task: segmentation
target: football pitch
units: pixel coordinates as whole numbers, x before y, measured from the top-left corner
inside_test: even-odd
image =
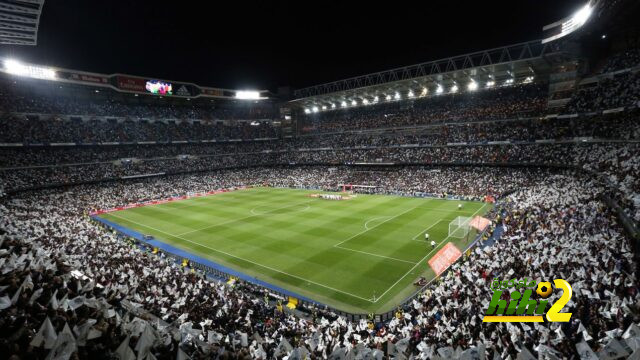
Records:
[[[474,232],[463,239],[448,237],[448,224],[458,216],[482,215],[490,209],[490,204],[429,198],[417,198],[383,195],[359,195],[349,200],[335,201],[309,197],[320,191],[258,187],[172,202],[129,209],[103,214],[100,217],[141,233],[151,235],[161,241],[253,277],[343,311],[354,313],[381,313],[392,309],[418,289],[413,284],[421,275],[430,281],[435,275],[427,261],[450,241],[462,252],[474,238]],[[424,239],[425,231],[438,243],[435,249]]]

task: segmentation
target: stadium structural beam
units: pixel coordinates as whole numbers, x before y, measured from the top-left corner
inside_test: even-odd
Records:
[[[461,70],[482,67],[490,67],[497,64],[540,58],[552,50],[547,44],[542,44],[540,40],[535,40],[476,52],[422,63],[393,69],[350,78],[300,89],[294,91],[294,98],[298,99],[357,89],[372,86],[376,86],[406,80],[416,79]]]
[[[40,18],[45,0],[22,0],[18,1],[8,0],[0,0],[0,27],[3,31],[0,35],[0,44],[23,45],[36,45]]]

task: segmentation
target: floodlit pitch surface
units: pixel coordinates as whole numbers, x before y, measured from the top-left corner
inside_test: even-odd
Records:
[[[334,201],[308,197],[316,191],[271,188],[253,188],[174,202],[131,209],[100,215],[104,218],[192,253],[341,310],[354,313],[384,312],[392,309],[417,290],[413,284],[420,275],[432,280],[434,274],[427,261],[448,242],[452,242],[462,251],[473,238],[473,233],[466,239],[448,238],[448,223],[458,216],[482,215],[491,208],[487,203],[377,195],[360,195],[350,200]],[[435,250],[424,239],[425,231],[438,243]],[[464,208],[458,210],[460,202]]]

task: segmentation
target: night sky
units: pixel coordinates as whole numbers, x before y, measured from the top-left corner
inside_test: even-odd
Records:
[[[382,70],[540,38],[543,26],[567,16],[585,4],[586,0],[460,1],[428,1],[412,2],[386,1],[247,1],[231,0],[185,1],[47,0],[42,14],[36,48],[0,45],[0,54],[39,64],[111,74],[117,72],[229,88],[254,88],[274,90],[279,86],[303,87]]]

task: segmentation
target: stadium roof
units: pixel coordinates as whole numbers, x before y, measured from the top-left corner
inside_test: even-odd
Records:
[[[556,60],[562,57],[560,52],[554,52],[555,47],[549,44],[542,44],[540,40],[526,42],[462,55],[461,55],[393,69],[296,90],[290,105],[303,107],[308,110],[313,108],[315,113],[320,109],[328,110],[332,108],[371,104],[388,100],[396,100],[437,94],[471,90],[481,87],[532,81],[539,75],[548,74]]]
[[[44,4],[44,0],[0,0],[0,44],[21,45],[37,45],[37,36],[41,12]]]

